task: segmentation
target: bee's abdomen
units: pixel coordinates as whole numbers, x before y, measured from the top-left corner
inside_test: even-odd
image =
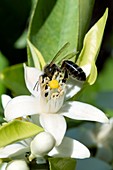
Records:
[[[86,75],[82,69],[83,68],[81,68],[76,64],[73,62],[68,60],[64,60],[61,66],[62,71],[63,70],[65,70],[69,73],[67,74],[70,75],[72,77],[78,79],[76,80],[85,81],[86,79]]]

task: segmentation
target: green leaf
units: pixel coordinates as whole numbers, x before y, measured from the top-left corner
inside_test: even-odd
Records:
[[[61,48],[62,46],[68,42],[70,43],[70,47],[64,52],[66,53],[70,53],[76,50],[77,50],[78,44],[78,40],[79,42],[79,47],[82,43],[82,41],[85,33],[88,27],[91,16],[92,11],[94,2],[94,0],[87,0],[87,3],[80,0],[69,0],[71,1],[66,0],[62,1],[63,0],[57,0],[56,4],[55,4],[53,9],[46,19],[44,23],[42,19],[42,14],[40,11],[40,1],[37,3],[31,19],[31,23],[29,27],[29,31],[28,38],[35,47],[41,52],[44,57],[46,62],[50,61]],[[28,60],[32,63],[30,64],[33,65],[33,63],[31,60],[31,54]],[[46,2],[49,3],[49,0]],[[75,60],[75,57],[72,58]]]
[[[91,70],[90,75],[88,79],[88,83],[91,84],[93,84],[95,82],[97,75],[97,70],[95,64],[95,62],[97,58],[100,48],[102,40],[105,27],[107,18],[108,16],[108,10],[107,8],[104,14],[94,26],[89,30],[84,39],[83,47],[81,52],[77,61],[77,64],[81,66],[88,64],[91,65]]]
[[[84,36],[86,33],[88,29],[92,14],[94,4],[95,0],[86,0],[88,1],[79,0],[79,29],[78,44],[78,49],[76,50],[80,51],[82,47],[83,43]]]
[[[77,49],[78,33],[78,19],[79,17],[78,0],[71,1],[65,0],[66,1],[58,0],[57,1],[52,11],[41,28],[41,29],[36,32],[37,31],[33,31],[34,25],[31,25],[30,30],[30,37],[29,35],[30,40],[39,50],[42,54],[44,57],[46,62],[50,61],[63,45],[68,42],[71,44],[69,48],[71,52],[76,49]],[[38,21],[37,15],[35,14],[33,18],[34,20]],[[35,24],[36,26],[36,22],[31,24]],[[37,6],[36,10],[38,8]]]
[[[3,125],[3,126],[0,127],[0,147],[2,147],[17,141],[25,139],[35,135],[43,131],[44,130],[40,127],[30,122],[27,122],[16,120],[13,121],[8,123]]]
[[[24,77],[23,66],[22,64],[17,64],[19,65],[16,65],[9,67],[5,69],[1,72],[0,73],[0,83],[3,83],[4,85],[15,93],[15,95],[28,94],[29,94],[29,93],[25,85]]]
[[[28,39],[28,46],[31,53],[34,65],[34,66],[40,70],[42,70],[42,69],[45,65],[46,64],[43,57],[40,52],[39,52],[37,48],[35,48],[35,47]]]
[[[75,170],[76,164],[76,160],[71,158],[49,158],[49,162],[50,170]]]
[[[28,33],[28,37],[32,38],[34,38],[29,36],[33,35],[32,36],[39,31],[42,26],[49,15],[53,7],[56,2],[56,0],[46,0],[48,1],[42,0],[35,0],[36,2],[34,4],[34,8],[33,8],[31,17],[29,27]]]
[[[33,8],[31,17],[29,27],[28,34],[28,38],[34,45],[36,44],[32,42],[34,42],[34,39],[39,30],[40,30],[46,19],[50,13],[56,1],[57,0],[46,0],[48,1],[42,0],[36,0],[36,2],[34,4],[34,8]],[[30,66],[34,66],[33,59],[32,61],[32,56],[29,50],[30,50],[29,47],[29,45],[27,49],[28,53],[28,65]]]

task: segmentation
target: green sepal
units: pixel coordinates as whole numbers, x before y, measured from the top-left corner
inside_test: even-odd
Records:
[[[108,8],[107,8],[104,14],[94,26],[89,30],[84,39],[83,46],[83,47],[77,61],[77,64],[80,66],[89,65],[91,67],[90,74],[87,80],[87,81],[91,86],[94,83],[97,77],[97,69],[95,63],[96,60],[99,52],[103,36],[106,23],[108,15]]]
[[[40,69],[38,70],[42,70],[46,64],[44,59],[42,55],[38,49],[28,40],[27,39],[27,43],[32,56],[33,63],[34,67]]]
[[[40,127],[30,122],[18,120],[13,120],[13,121],[6,123],[5,123],[1,126],[0,127],[0,147],[3,147],[14,142],[22,140],[33,136],[43,131],[44,130]]]

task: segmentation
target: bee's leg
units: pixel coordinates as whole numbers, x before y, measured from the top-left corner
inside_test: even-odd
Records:
[[[59,73],[57,70],[56,70],[53,75],[52,78],[52,80],[56,79]]]
[[[65,70],[66,64],[65,65],[65,60],[64,60],[61,65],[60,69],[63,70]]]
[[[67,81],[68,77],[68,72],[66,68],[65,59],[62,63],[61,68],[60,66],[60,70],[64,73],[64,77],[62,81],[63,82],[65,83]]]
[[[40,76],[41,80],[41,83],[44,83],[44,78],[48,76],[45,74],[44,74]]]
[[[66,69],[64,71],[64,77],[62,81],[63,83],[67,83],[66,82],[68,78],[68,73]]]
[[[36,89],[38,92],[39,81],[40,83],[44,83],[44,79],[46,76],[47,75],[44,74],[40,75],[38,82],[37,80],[33,88],[34,91]]]

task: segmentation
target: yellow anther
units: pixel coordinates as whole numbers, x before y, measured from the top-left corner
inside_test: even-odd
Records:
[[[49,83],[50,88],[53,89],[60,87],[59,86],[59,84],[57,80],[51,80]]]

